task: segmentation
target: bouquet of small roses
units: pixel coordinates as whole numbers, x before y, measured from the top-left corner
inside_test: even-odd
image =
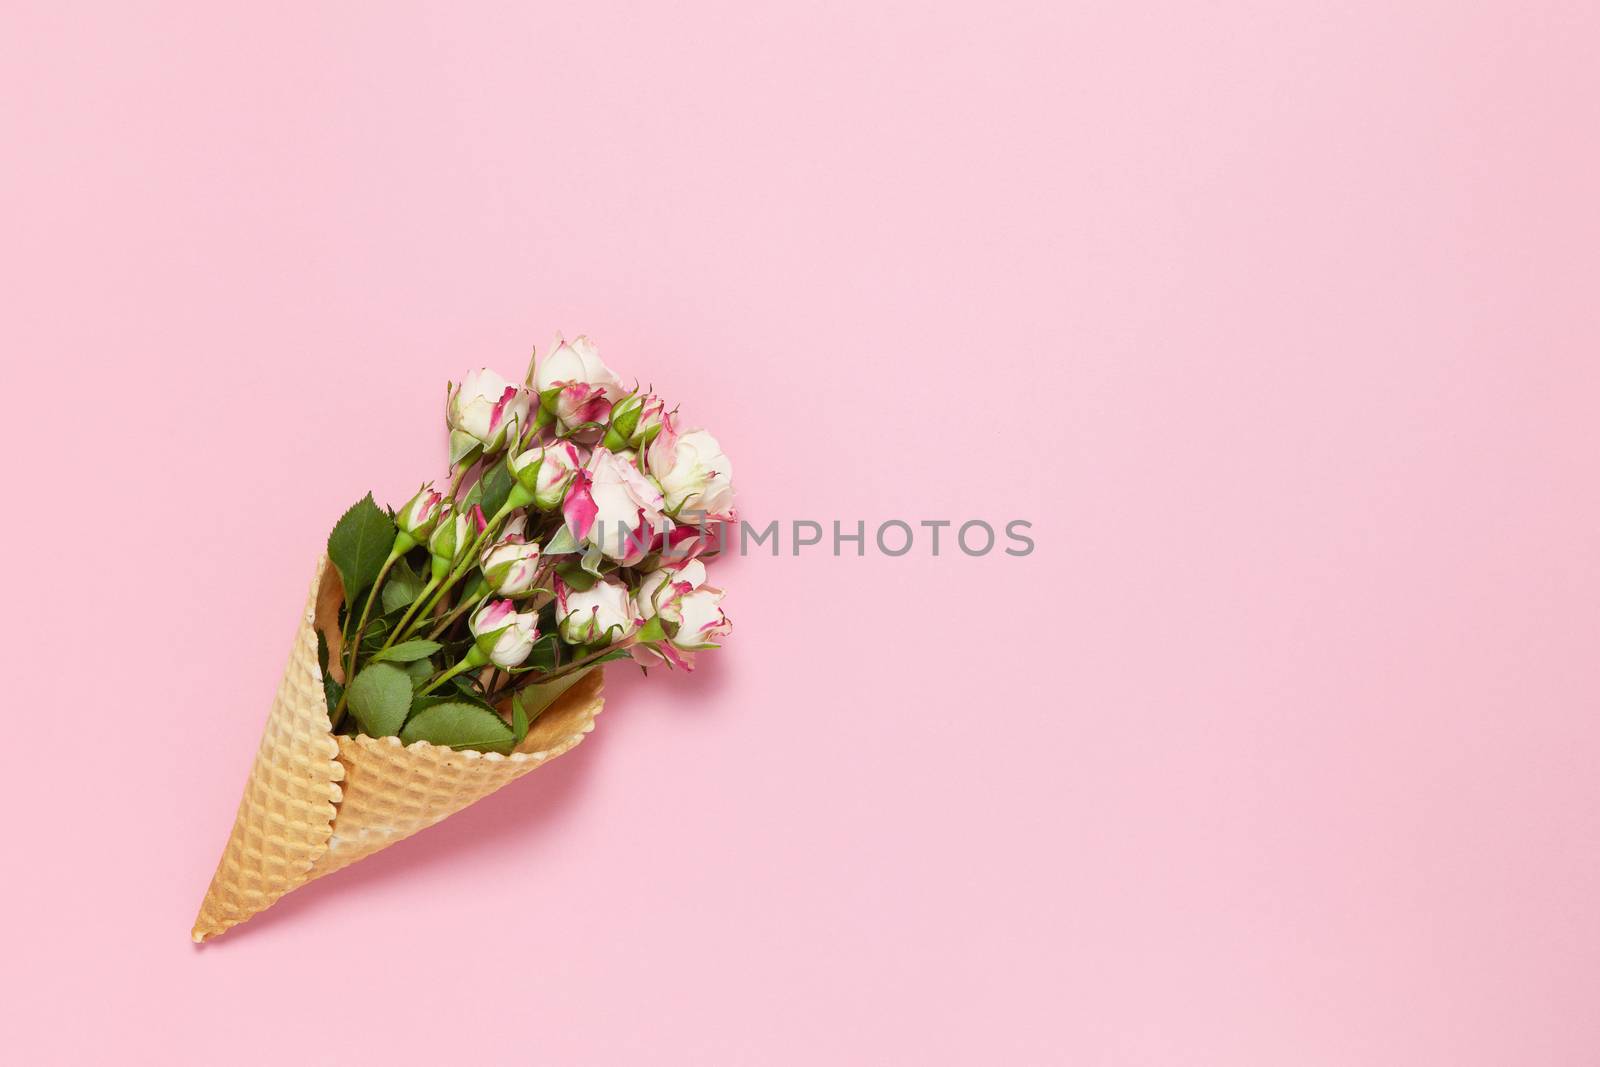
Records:
[[[447,391],[451,475],[441,489],[429,483],[395,512],[380,508],[368,494],[334,525],[229,841],[192,932],[199,942],[247,919],[299,885],[354,862],[455,812],[579,743],[601,706],[602,663],[620,659],[687,670],[730,631],[720,591],[706,581],[732,513],[731,465],[709,432],[679,429],[677,413],[648,391],[625,386],[582,336],[532,360],[522,385],[478,369]]]

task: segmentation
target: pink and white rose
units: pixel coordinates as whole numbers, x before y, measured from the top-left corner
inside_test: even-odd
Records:
[[[644,575],[634,595],[635,607],[641,618],[647,620],[657,616],[660,605],[704,585],[707,575],[704,563],[693,559],[678,565],[662,567]]]
[[[533,502],[542,510],[553,510],[561,504],[574,475],[585,465],[584,453],[571,441],[557,440],[536,449],[529,449],[511,461],[512,473],[526,490],[533,494]]]
[[[563,515],[574,538],[582,544],[595,546],[606,556],[626,566],[637,563],[648,554],[658,534],[666,529],[662,494],[655,484],[638,470],[631,455],[595,448],[586,468],[575,475],[563,505]]]
[[[515,596],[527,592],[534,587],[539,572],[540,545],[526,541],[524,534],[526,518],[519,514],[510,521],[497,543],[487,548],[480,556],[480,565],[486,581],[492,591],[501,596]]]
[[[699,559],[690,560],[645,574],[635,594],[635,609],[655,635],[632,650],[633,659],[645,666],[665,662],[671,666],[688,671],[693,670],[696,651],[713,647],[731,631],[732,625],[721,608],[722,591],[706,585],[706,567]]]
[[[631,442],[637,447],[642,447],[648,444],[660,431],[668,414],[662,399],[654,394],[649,394],[643,399],[638,418],[631,436]]]
[[[661,606],[660,616],[664,621],[677,623],[677,630],[668,638],[678,649],[691,650],[713,647],[732,630],[732,625],[721,607],[723,591],[706,586],[701,586],[666,600]]]
[[[612,578],[599,579],[590,589],[581,591],[572,588],[558,578],[556,582],[558,629],[563,640],[575,645],[590,645],[619,640],[632,635],[638,627],[639,621],[627,588]]]
[[[601,361],[596,346],[585,336],[568,342],[558,337],[553,350],[535,365],[535,387],[541,395],[558,389],[555,399],[556,416],[563,430],[570,430],[581,425],[606,421],[611,405],[626,395],[628,391],[616,374]]]
[[[726,532],[724,528],[709,522],[704,526],[675,525],[668,531],[658,537],[654,549],[660,556],[663,566],[679,566],[691,560],[704,557],[708,558],[721,552],[725,546]]]
[[[452,452],[456,459],[475,443],[489,453],[497,451],[504,443],[508,433],[515,435],[526,425],[532,399],[527,389],[509,382],[492,370],[478,369],[468,373],[449,395],[447,407],[447,421],[451,429]]]
[[[444,510],[441,506],[443,501],[443,495],[426,484],[396,515],[396,525],[400,534],[409,539],[409,544],[413,545],[426,541]]]
[[[514,668],[527,659],[538,638],[537,612],[518,613],[510,600],[488,600],[472,614],[468,624],[478,648],[495,666],[505,669]]]
[[[662,490],[665,512],[675,517],[684,512],[694,522],[725,521],[733,518],[732,464],[715,438],[701,428],[678,434],[673,417],[669,414],[646,452],[648,470]]]

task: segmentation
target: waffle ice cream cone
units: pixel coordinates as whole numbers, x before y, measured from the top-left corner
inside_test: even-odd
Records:
[[[193,939],[200,943],[256,915],[293,889],[357,861],[442,820],[577,745],[591,729],[603,703],[601,669],[585,675],[538,717],[521,745],[510,755],[453,750],[421,742],[403,746],[398,739],[332,734],[318,663],[316,629],[341,602],[338,574],[322,560],[227,843],[192,930]]]

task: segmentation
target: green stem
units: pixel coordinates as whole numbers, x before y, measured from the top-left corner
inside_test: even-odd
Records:
[[[536,684],[544,684],[561,679],[590,665],[596,660],[611,654],[631,647],[637,643],[636,637],[631,636],[622,641],[608,645],[584,657],[573,661],[557,670],[542,676]]]
[[[427,602],[423,607],[420,617],[427,617],[451,588],[463,578],[473,567],[483,546],[491,537],[512,510],[511,501],[508,500],[475,538],[470,546],[446,577],[429,596],[426,587],[416,603],[421,603],[427,596]],[[391,642],[403,634],[408,623],[413,621],[414,609],[405,616],[390,637]]]
[[[474,646],[464,658],[450,669],[442,673],[417,692],[416,696],[421,696],[431,692],[450,679],[466,670],[486,663],[487,659],[481,651]]]
[[[389,648],[403,631],[433,587],[437,584],[439,580],[431,577],[428,581],[391,632],[379,651]]]
[[[364,606],[352,641],[349,647],[349,658],[346,673],[348,679],[353,677],[359,654],[360,644],[370,617],[371,610],[380,588],[390,570],[403,553],[398,538],[396,543],[373,583]]]
[[[345,650],[348,654],[345,658],[345,682],[341,690],[340,698],[330,718],[331,728],[336,730],[342,722],[348,700],[349,685],[353,680],[358,662],[360,644],[370,617],[371,608],[383,582],[397,560],[405,555],[398,538],[389,556],[377,575],[369,592],[353,637]]]
[[[465,573],[467,568],[462,565],[471,560],[476,549],[477,542],[475,540],[473,549],[468,552],[463,561],[448,573],[444,580],[437,583],[437,588],[429,595],[426,588],[419,596],[417,603],[423,605],[423,609],[417,618],[417,622],[429,616],[439,601],[459,580]],[[393,637],[398,637],[406,627],[406,622],[411,619],[413,613],[408,613],[401,625],[396,627]],[[425,598],[427,602],[422,604]]]
[[[472,599],[466,598],[446,615],[442,616],[428,636],[430,640],[435,639],[462,615],[474,605]]]

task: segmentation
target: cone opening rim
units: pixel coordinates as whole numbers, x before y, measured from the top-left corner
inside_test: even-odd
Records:
[[[543,762],[570,749],[574,740],[592,731],[600,708],[596,707],[580,727],[562,736],[553,744],[535,751],[514,751],[509,754],[447,747],[422,740],[404,744],[396,735],[379,737],[363,734],[339,734],[334,731],[330,715],[324,707],[322,720],[326,725],[327,737],[338,746],[345,740],[370,747],[380,745],[422,755],[432,751],[495,763]],[[319,559],[314,608],[313,628],[324,633],[341,633],[337,620],[337,612],[344,603],[341,578],[324,552]],[[541,717],[555,711],[570,700],[602,701],[604,666],[600,665],[576,681],[541,713]],[[323,685],[323,673],[320,663],[313,662],[313,671],[318,689]],[[323,613],[334,612],[331,620]]]
[[[592,731],[600,708],[596,707],[585,719],[581,727],[563,735],[552,745],[533,751],[514,751],[508,754],[467,749],[456,749],[422,740],[404,744],[397,736],[374,737],[363,734],[332,734],[328,734],[337,742],[347,741],[368,747],[382,746],[420,754],[431,750],[447,755],[459,756],[495,763],[543,762],[571,747],[567,743]],[[553,712],[570,699],[587,703],[602,699],[603,683],[603,666],[591,676],[582,679],[559,697],[543,714]],[[585,688],[592,688],[593,692],[585,692]]]

